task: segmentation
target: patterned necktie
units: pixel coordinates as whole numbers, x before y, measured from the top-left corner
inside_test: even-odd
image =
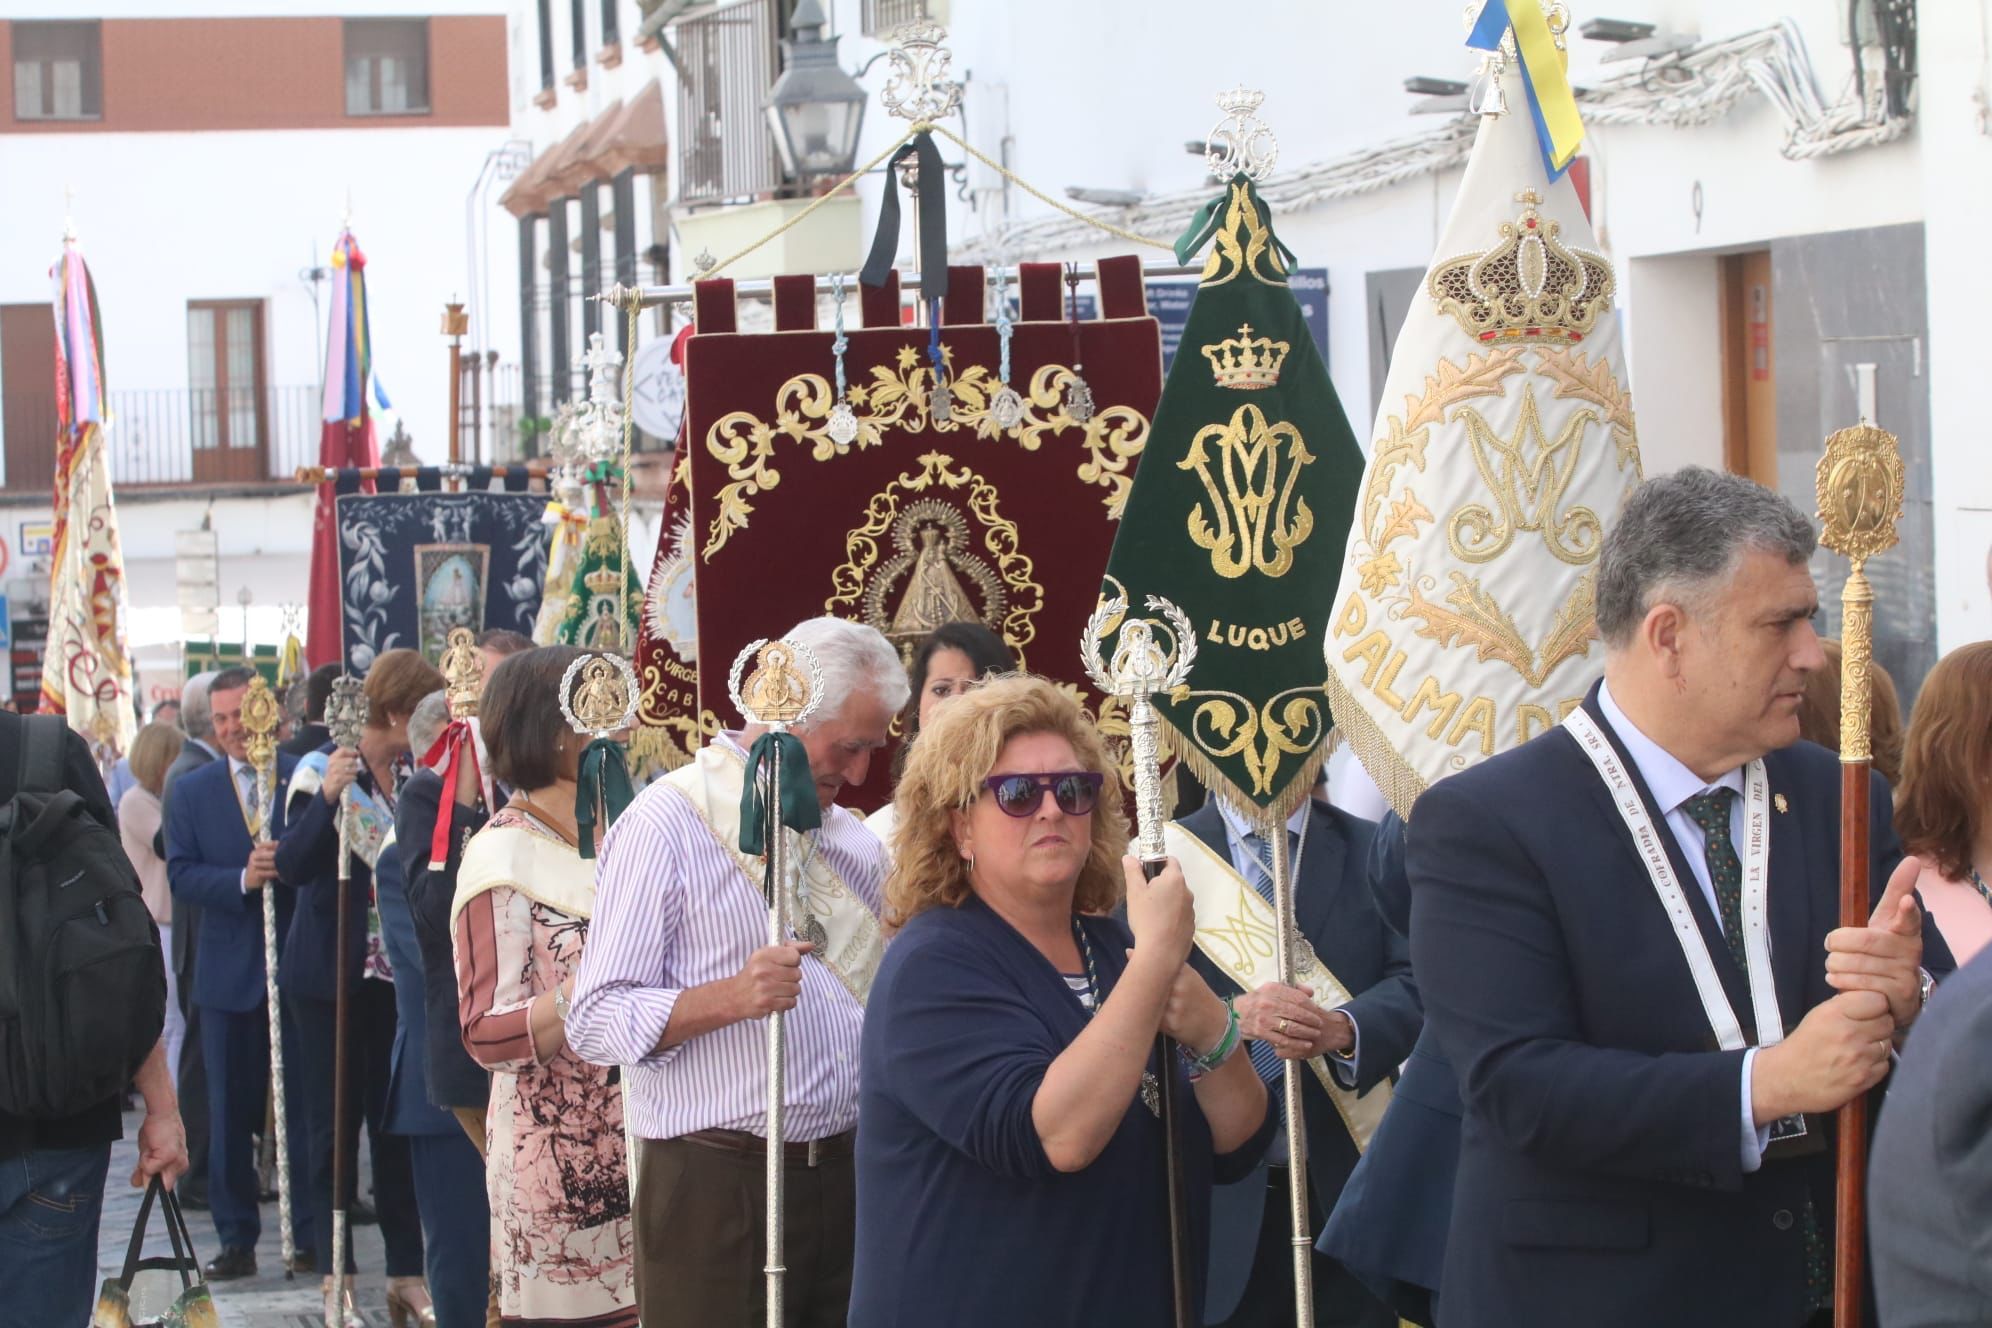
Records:
[[[247,818],[253,833],[261,833],[261,814],[258,802],[258,787],[254,772],[247,764],[237,768]]]
[[[1741,905],[1741,865],[1731,835],[1730,805],[1736,794],[1729,788],[1714,788],[1687,799],[1681,807],[1703,832],[1705,861],[1718,907],[1719,919],[1730,954],[1738,969],[1747,976],[1749,971],[1743,932]]]
[[[1736,795],[1733,789],[1713,788],[1688,799],[1681,806],[1703,832],[1706,864],[1719,908],[1720,919],[1728,949],[1739,970],[1747,976],[1749,972],[1741,912],[1741,868],[1731,832],[1730,807]],[[1801,1234],[1808,1298],[1815,1309],[1831,1305],[1830,1270],[1822,1228],[1812,1201],[1808,1196],[1801,1214]]]
[[[1263,868],[1262,872],[1247,873],[1259,896],[1272,908],[1275,899],[1272,878],[1272,853],[1270,841],[1257,833],[1244,836],[1244,845],[1252,851]],[[1255,1070],[1263,1081],[1270,1086],[1282,1076],[1282,1062],[1273,1047],[1265,1041],[1253,1040],[1247,1043],[1248,1055]]]

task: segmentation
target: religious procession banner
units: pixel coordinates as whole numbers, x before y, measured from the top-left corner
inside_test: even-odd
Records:
[[[592,496],[591,510],[577,548],[571,553],[571,568],[559,592],[559,619],[552,643],[617,653],[633,652],[637,638],[643,582],[641,570],[631,566],[623,526],[610,494],[621,486],[620,471],[605,467],[603,473],[588,480],[587,489]]]
[[[1577,705],[1603,664],[1593,617],[1596,570],[1605,528],[1642,476],[1610,262],[1600,253],[1571,181],[1548,176],[1518,72],[1504,78],[1508,114],[1484,118],[1438,252],[1395,345],[1328,635],[1323,643],[1335,720],[1392,806],[1404,816],[1429,784],[1546,731]]]
[[[484,491],[368,494],[344,491],[358,482],[352,471],[338,476],[337,521],[343,664],[353,674],[364,674],[379,654],[393,648],[415,648],[433,663],[441,659],[451,630],[462,626],[475,633],[498,627],[530,635],[540,608],[547,552],[544,494]]]
[[[54,285],[57,429],[49,619],[41,683],[43,712],[59,714],[89,743],[97,761],[107,765],[126,753],[135,734],[131,664],[125,649],[126,585],[116,512],[104,436],[104,390],[100,316],[94,285],[81,254],[71,240],[51,272]]]
[[[696,574],[696,549],[691,526],[688,452],[681,448],[674,457],[664,499],[657,550],[642,599],[644,606],[635,664],[640,687],[638,727],[630,742],[632,764],[658,770],[673,770],[693,759],[716,728],[702,727],[698,702],[698,660]]]
[[[1025,264],[1018,282],[1021,318],[985,323],[985,273],[978,267],[952,267],[936,328],[902,327],[897,276],[855,292],[864,326],[819,331],[814,277],[777,278],[773,334],[739,332],[730,281],[701,282],[696,297],[696,332],[687,343],[686,507],[669,509],[653,581],[668,597],[650,607],[643,676],[645,724],[675,725],[676,740],[695,748],[698,735],[733,721],[725,673],[742,646],[824,613],[871,623],[909,655],[926,634],[947,621],[979,620],[1005,638],[1023,667],[1066,684],[1100,712],[1081,667],[1079,640],[1094,605],[1090,572],[1105,562],[1160,391],[1160,327],[1147,313],[1139,259],[1127,256],[1098,265],[1099,319],[1070,318],[1057,264]],[[861,810],[889,797],[889,780],[876,777],[857,793]],[[1102,726],[1127,731],[1117,703],[1108,703]],[[683,655],[685,617],[696,623],[694,660]],[[667,665],[655,643],[672,642]]]
[[[1181,262],[1209,242],[1210,252],[1157,413],[1151,441],[1108,565],[1104,595],[1123,595],[1136,616],[1151,594],[1178,605],[1196,634],[1197,658],[1185,688],[1156,699],[1171,751],[1205,784],[1235,803],[1282,819],[1307,796],[1324,755],[1331,720],[1323,689],[1320,643],[1330,615],[1330,594],[1363,460],[1288,279],[1296,263],[1272,231],[1270,215],[1248,176],[1240,172],[1177,244]]]

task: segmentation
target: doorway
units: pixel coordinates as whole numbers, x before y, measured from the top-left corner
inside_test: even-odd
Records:
[[[1721,325],[1724,467],[1774,489],[1778,483],[1777,444],[1777,391],[1773,337],[1773,281],[1770,249],[1763,249],[1719,257],[1719,317]]]
[[[57,445],[53,308],[50,304],[0,305],[0,428],[4,428],[7,492],[22,494],[38,491],[52,497]]]

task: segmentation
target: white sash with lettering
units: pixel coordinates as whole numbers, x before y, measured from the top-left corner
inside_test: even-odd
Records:
[[[1739,1050],[1749,1046],[1666,850],[1666,841],[1607,737],[1586,711],[1576,708],[1562,721],[1600,774],[1645,863],[1655,891],[1669,917],[1718,1043],[1724,1050]],[[1740,855],[1742,870],[1742,928],[1759,1047],[1775,1046],[1784,1037],[1769,949],[1767,899],[1769,846],[1768,833],[1768,778],[1763,761],[1757,758],[1745,766],[1744,814],[1745,830]]]
[[[1194,900],[1197,920],[1196,945],[1220,971],[1247,993],[1278,979],[1276,959],[1278,930],[1273,909],[1250,883],[1237,872],[1229,860],[1175,822],[1164,825],[1165,850],[1179,862]],[[1336,1081],[1323,1056],[1307,1062],[1335,1105],[1360,1153],[1365,1150],[1391,1100],[1390,1083],[1381,1080],[1364,1095],[1345,1089]],[[1326,1010],[1349,1003],[1352,995],[1322,962],[1304,937],[1296,935],[1294,982],[1312,989],[1314,1001]]]
[[[863,1005],[881,960],[883,942],[878,920],[868,905],[842,880],[802,834],[783,827],[789,838],[788,861],[801,864],[798,900],[822,925],[828,940],[813,953]],[[664,776],[661,781],[688,800],[722,849],[747,878],[757,895],[763,891],[764,858],[740,852],[740,805],[746,777],[745,757],[730,747],[709,742],[692,762]]]

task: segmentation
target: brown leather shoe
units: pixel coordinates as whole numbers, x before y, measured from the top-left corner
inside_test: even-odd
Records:
[[[209,1281],[226,1281],[256,1276],[257,1264],[254,1250],[246,1247],[224,1247],[218,1255],[208,1262],[203,1271],[205,1279]]]

